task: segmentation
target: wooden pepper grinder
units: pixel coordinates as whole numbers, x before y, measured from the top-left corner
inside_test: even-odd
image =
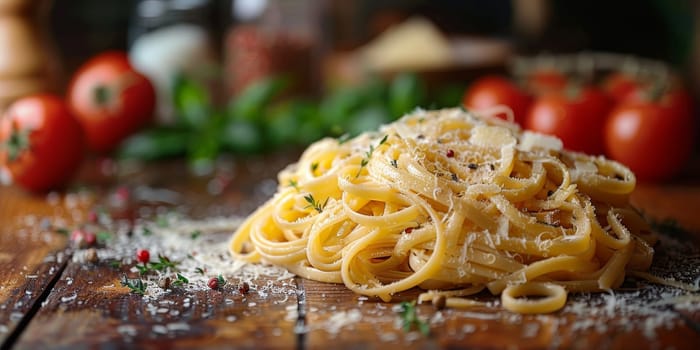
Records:
[[[47,21],[51,0],[0,0],[0,112],[4,111],[14,100],[32,93],[43,92],[56,92],[58,81],[58,61],[57,56],[50,47],[47,32]]]

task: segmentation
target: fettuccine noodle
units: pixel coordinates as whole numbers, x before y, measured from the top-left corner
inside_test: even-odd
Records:
[[[656,239],[641,216],[628,205],[628,196],[635,187],[635,178],[628,168],[608,159],[570,152],[554,137],[521,131],[515,124],[487,116],[478,117],[458,108],[433,111],[419,110],[381,128],[379,132],[365,133],[345,142],[327,138],[310,145],[297,162],[278,173],[278,192],[255,212],[235,232],[229,246],[235,258],[283,266],[301,277],[325,282],[342,283],[354,292],[388,301],[393,294],[416,287],[430,290],[419,298],[424,301],[443,292],[450,306],[466,304],[455,299],[486,290],[500,295],[504,308],[521,313],[543,313],[558,310],[565,304],[567,292],[604,291],[620,286],[627,270],[644,271],[650,267]]]

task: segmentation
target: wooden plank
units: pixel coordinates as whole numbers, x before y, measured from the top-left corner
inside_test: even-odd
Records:
[[[580,296],[571,296],[570,304],[589,306],[576,312],[567,309],[553,314],[537,315],[520,315],[503,310],[498,304],[498,298],[480,295],[479,299],[493,303],[491,307],[477,307],[465,310],[451,309],[435,310],[431,305],[418,305],[418,316],[430,324],[431,333],[425,336],[414,330],[407,333],[400,328],[401,321],[396,312],[392,310],[396,303],[385,303],[353,294],[342,285],[328,284],[312,281],[303,281],[306,292],[306,341],[310,348],[324,348],[332,345],[334,349],[355,349],[445,348],[494,349],[508,348],[531,349],[558,348],[593,349],[643,349],[660,348],[695,349],[700,342],[700,334],[690,322],[700,322],[700,313],[696,311],[686,316],[673,311],[661,309],[657,315],[650,310],[634,312],[631,307],[619,306],[615,310],[622,315],[601,313],[608,305],[599,303],[608,295]],[[396,301],[415,299],[416,290],[399,296]],[[623,303],[627,300],[620,297],[619,302]]]
[[[685,230],[691,231],[698,237],[700,237],[700,215],[697,215],[697,209],[700,208],[700,184],[694,182],[687,184],[668,184],[660,185],[640,184],[635,190],[631,197],[631,204],[636,207],[641,209],[652,219],[657,221],[670,220],[674,220],[681,227]]]
[[[218,228],[217,220],[204,220],[213,216],[230,216],[247,214],[269,195],[259,188],[260,181],[279,170],[273,167],[259,172],[261,159],[222,173],[218,171],[209,176],[195,176],[187,171],[183,162],[161,163],[121,174],[104,189],[90,188],[93,195],[99,199],[91,209],[106,210],[108,215],[94,230],[105,230],[112,233],[111,238],[95,249],[99,261],[86,261],[87,249],[76,250],[74,256],[42,306],[16,344],[19,349],[54,347],[69,348],[103,346],[121,348],[221,348],[234,346],[238,348],[287,348],[296,342],[297,303],[295,279],[289,274],[280,276],[278,269],[268,276],[264,270],[246,266],[234,269],[225,249],[217,254],[222,257],[215,261],[199,259],[215,248],[224,248],[232,231]],[[178,272],[190,280],[184,286],[163,289],[154,284],[158,279],[151,274],[142,277],[134,268],[136,247],[150,248],[153,255],[161,252],[180,264],[168,274],[175,282]],[[124,277],[133,280],[150,280],[145,296],[132,293],[120,283]],[[207,286],[208,279],[222,273],[229,283],[215,290]],[[228,182],[222,192],[211,193],[212,181]],[[114,194],[121,191],[126,198],[126,205],[114,205]],[[178,222],[162,226],[157,219],[161,215],[172,218]],[[249,284],[249,292],[240,292],[244,280]],[[87,185],[100,182],[99,178],[91,178]],[[200,230],[196,238],[189,238],[189,233]],[[200,274],[194,270],[195,264],[206,272]],[[182,219],[183,216],[200,218],[201,220]],[[152,255],[151,262],[159,260]]]
[[[238,284],[230,278],[230,284],[218,290],[207,289],[200,286],[196,288],[178,289],[164,295],[145,298],[119,286],[123,271],[111,268],[105,263],[89,266],[77,263],[71,263],[39,312],[17,343],[17,349],[30,349],[52,347],[74,348],[79,347],[91,348],[103,344],[117,348],[223,348],[231,346],[238,348],[287,348],[297,340],[294,331],[296,319],[288,316],[291,310],[297,310],[293,279],[275,280],[263,277],[252,281],[250,293],[244,294],[238,291]],[[278,292],[264,291],[258,288],[265,287],[279,288]]]
[[[30,194],[14,187],[0,187],[0,282],[0,343],[4,344],[14,336],[29,319],[46,289],[55,279],[65,265],[68,254],[66,250],[66,236],[52,232],[52,225],[57,223],[61,225],[71,222],[74,214],[89,203],[91,199],[78,195],[64,196],[54,192],[46,196]]]
[[[402,330],[398,315],[392,308],[402,301],[414,300],[417,296],[417,291],[412,291],[396,295],[392,303],[386,303],[355,294],[342,285],[326,283],[309,280],[301,280],[305,293],[305,325],[306,343],[310,349],[321,348],[348,349],[352,348],[371,349],[390,347],[402,347],[408,345],[418,348],[435,348],[435,339],[425,337],[417,330],[413,330],[407,333]],[[433,308],[427,305],[420,305],[418,313],[424,317]]]
[[[429,304],[417,306],[419,316],[430,322],[431,334],[427,337],[416,331],[404,332],[392,306],[403,300],[414,300],[419,292],[415,290],[400,294],[389,304],[353,294],[343,286],[274,275],[253,277],[251,270],[227,271],[228,284],[221,291],[205,288],[206,278],[193,273],[191,264],[180,271],[191,280],[190,286],[163,293],[151,286],[152,295],[145,297],[132,293],[120,284],[121,277],[141,278],[124,251],[109,251],[119,248],[106,245],[98,248],[99,262],[91,263],[81,260],[86,251],[76,250],[76,259],[69,262],[43,304],[14,345],[18,349],[49,347],[80,348],[98,347],[137,348],[289,348],[293,347],[320,348],[500,348],[504,347],[535,348],[561,347],[582,348],[674,347],[678,349],[691,348],[700,341],[694,322],[700,321],[698,311],[654,308],[649,312],[631,312],[624,298],[611,308],[625,317],[609,316],[609,295],[572,297],[569,304],[580,306],[550,315],[522,316],[503,311],[494,296],[480,295],[482,299],[492,301],[492,307],[466,310],[436,310]],[[66,237],[36,227],[43,217],[60,218],[67,227],[77,226],[86,220],[88,211],[107,208],[114,220],[155,224],[153,220],[161,213],[174,213],[200,219],[246,215],[269,197],[275,189],[274,175],[294,156],[276,156],[269,158],[225,164],[206,177],[189,174],[181,161],[121,170],[116,176],[105,177],[90,171],[82,173],[80,182],[88,189],[66,195],[30,196],[14,188],[0,188],[0,266],[5,280],[0,289],[0,325],[5,325],[1,340],[6,340],[42,297],[33,291],[44,290],[63,265],[56,258],[66,244]],[[632,197],[635,204],[656,218],[677,217],[684,228],[697,228],[694,213],[698,185],[688,184],[682,186],[644,186]],[[112,228],[122,247],[135,250],[134,242],[149,242],[137,229],[131,238],[117,225]],[[211,229],[199,237],[210,242],[226,242],[231,231]],[[114,192],[123,185],[133,197],[129,206],[112,204]],[[695,260],[669,260],[669,266],[699,266]],[[242,280],[251,280],[251,291],[244,295],[237,289]],[[225,264],[223,268],[207,270],[207,278],[226,271]],[[203,249],[200,241],[192,240],[190,253]],[[111,266],[116,259],[124,263],[119,268]],[[184,260],[183,251],[179,251],[178,261]],[[224,263],[233,263],[222,253]]]

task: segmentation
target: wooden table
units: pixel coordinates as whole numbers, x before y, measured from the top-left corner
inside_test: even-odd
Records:
[[[227,285],[215,290],[200,286],[190,270],[188,276],[201,287],[174,288],[165,294],[146,297],[131,292],[120,284],[122,276],[139,276],[131,268],[136,262],[116,266],[113,260],[101,257],[95,262],[84,261],[86,250],[71,246],[69,236],[56,231],[71,230],[96,219],[95,213],[106,216],[112,223],[156,225],[156,216],[175,212],[188,218],[232,217],[246,215],[269,196],[274,187],[274,174],[297,155],[277,155],[244,161],[222,161],[211,175],[193,176],[181,160],[148,165],[114,164],[104,160],[92,160],[85,165],[73,187],[66,191],[34,196],[14,187],[0,188],[0,340],[3,349],[65,348],[70,349],[93,348],[357,348],[361,349],[386,348],[660,348],[693,349],[700,345],[699,307],[680,309],[666,306],[634,314],[624,303],[610,304],[611,296],[582,296],[571,302],[578,305],[596,304],[589,309],[569,309],[549,315],[523,316],[506,312],[498,306],[468,310],[436,310],[430,305],[417,305],[418,314],[431,325],[430,335],[402,330],[394,303],[387,304],[353,294],[341,285],[325,284],[290,276],[254,276],[248,292],[242,289],[242,279],[230,276]],[[639,185],[632,202],[654,219],[674,218],[684,230],[692,234],[678,239],[693,250],[699,247],[694,239],[700,231],[700,180],[690,175],[675,183],[664,185]],[[698,256],[684,256],[677,268],[697,277]],[[111,233],[125,239],[144,239],[145,232],[131,232],[129,228]],[[205,239],[226,240],[231,234],[225,230],[212,230]],[[414,300],[419,291],[410,291],[397,297],[395,301]],[[192,252],[196,253],[198,244],[193,234]],[[215,276],[216,271],[207,271],[202,275]]]

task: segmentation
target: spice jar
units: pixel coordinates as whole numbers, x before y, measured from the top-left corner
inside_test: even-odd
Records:
[[[319,57],[323,44],[321,32],[321,19],[322,9],[320,0],[233,0],[231,7],[233,22],[225,38],[225,68],[227,92],[231,96],[235,96],[248,86],[258,80],[267,77],[281,75],[290,77],[291,91],[298,94],[312,94],[318,91],[319,83]]]

